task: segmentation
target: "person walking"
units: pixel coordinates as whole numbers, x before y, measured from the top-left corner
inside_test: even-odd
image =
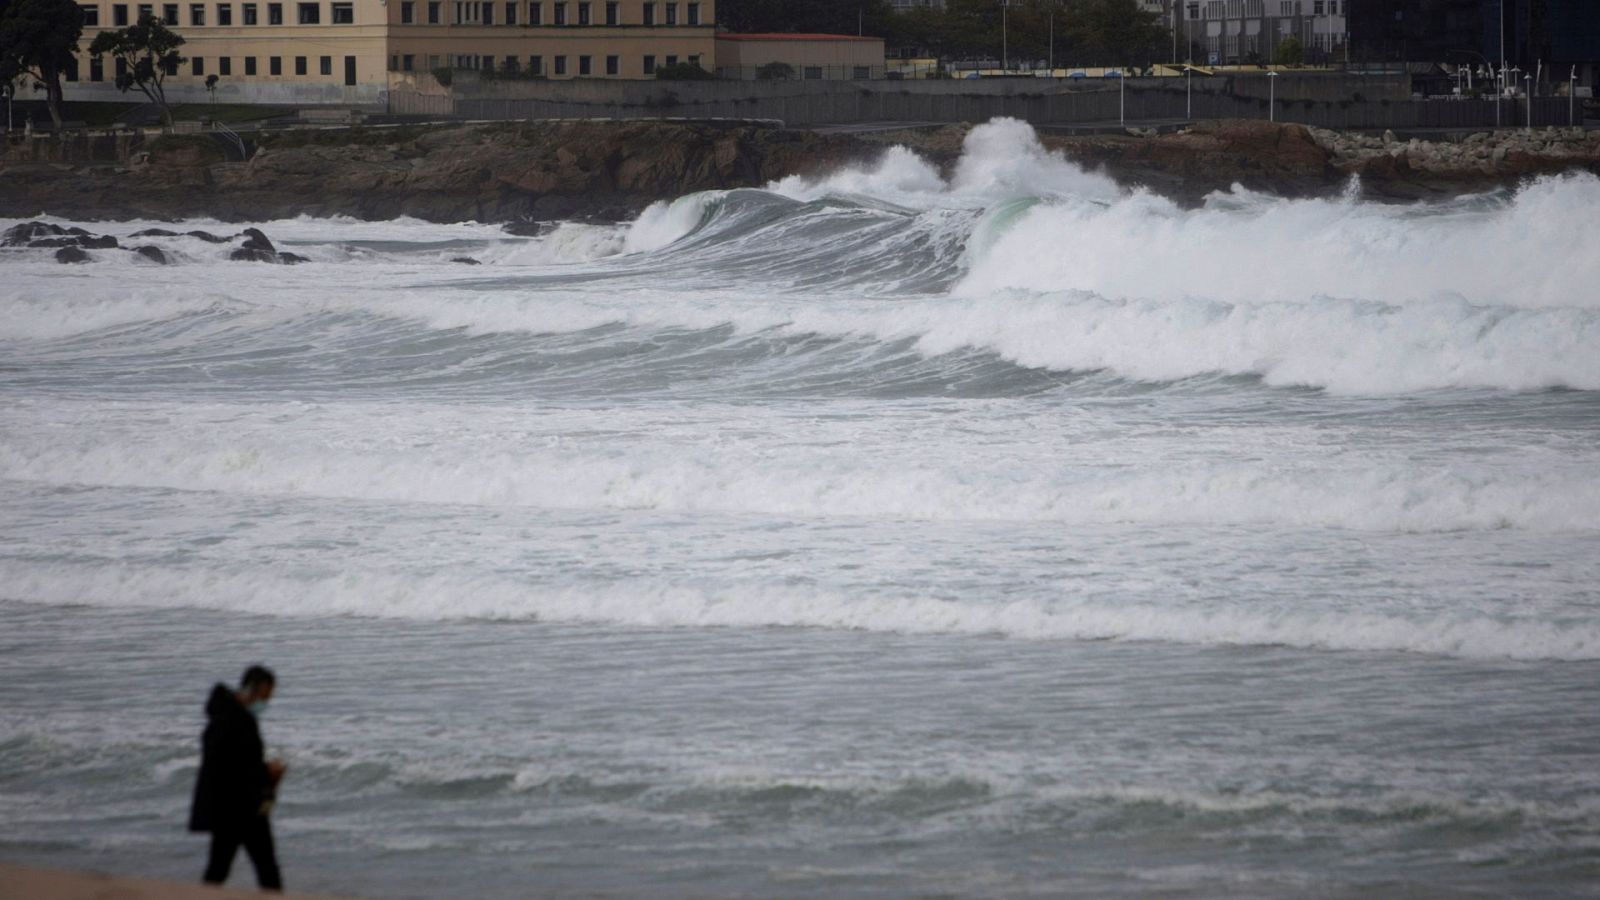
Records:
[[[275,853],[269,817],[285,767],[280,760],[266,760],[258,720],[275,690],[275,674],[261,665],[252,665],[246,670],[236,691],[218,682],[204,707],[209,721],[201,737],[202,757],[195,788],[189,826],[192,832],[211,832],[211,847],[203,882],[216,885],[226,881],[239,846],[243,846],[254,866],[261,889],[282,891],[282,883]]]

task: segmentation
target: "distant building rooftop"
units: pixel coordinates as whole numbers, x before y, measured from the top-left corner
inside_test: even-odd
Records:
[[[717,33],[716,40],[749,41],[837,41],[841,42],[882,41],[881,37],[811,33]]]

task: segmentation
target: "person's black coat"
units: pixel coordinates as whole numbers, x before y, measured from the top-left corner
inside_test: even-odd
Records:
[[[264,759],[264,748],[255,716],[240,703],[232,691],[219,683],[213,690],[205,708],[209,722],[202,736],[202,759],[196,783],[189,825],[190,831],[211,831],[242,827],[261,812],[262,802],[270,797],[271,781]]]

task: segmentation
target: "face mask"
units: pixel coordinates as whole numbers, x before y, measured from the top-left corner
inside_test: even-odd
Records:
[[[248,711],[255,716],[259,717],[264,713],[269,703],[265,700],[257,700],[247,707]]]

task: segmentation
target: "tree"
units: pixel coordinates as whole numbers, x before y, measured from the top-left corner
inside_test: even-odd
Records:
[[[1304,58],[1304,50],[1302,44],[1296,36],[1290,35],[1280,42],[1274,52],[1272,62],[1277,65],[1288,66],[1297,66],[1302,65]]]
[[[1126,65],[1130,63],[1143,64],[1158,58],[1164,58],[1163,50],[1170,39],[1170,31],[1160,23],[1158,14],[1141,10],[1136,0],[1085,0],[1070,7],[1067,27],[1078,64]]]
[[[97,57],[108,55],[122,63],[122,70],[116,77],[117,87],[124,92],[136,87],[160,108],[165,121],[169,126],[173,124],[173,115],[164,95],[164,78],[176,73],[177,67],[186,61],[176,50],[186,42],[184,38],[169,29],[150,13],[144,13],[135,25],[113,31],[101,32],[90,45],[90,53]]]
[[[777,32],[806,33],[857,34],[858,28],[862,34],[887,37],[889,31],[894,29],[896,16],[887,0],[724,0],[717,4],[717,20],[719,25],[732,32],[755,33]]]
[[[82,32],[82,13],[75,0],[0,0],[0,76],[8,85],[18,76],[29,76],[44,86],[47,92],[47,106],[55,129],[61,129],[62,77],[67,70],[76,64],[75,57]]]

